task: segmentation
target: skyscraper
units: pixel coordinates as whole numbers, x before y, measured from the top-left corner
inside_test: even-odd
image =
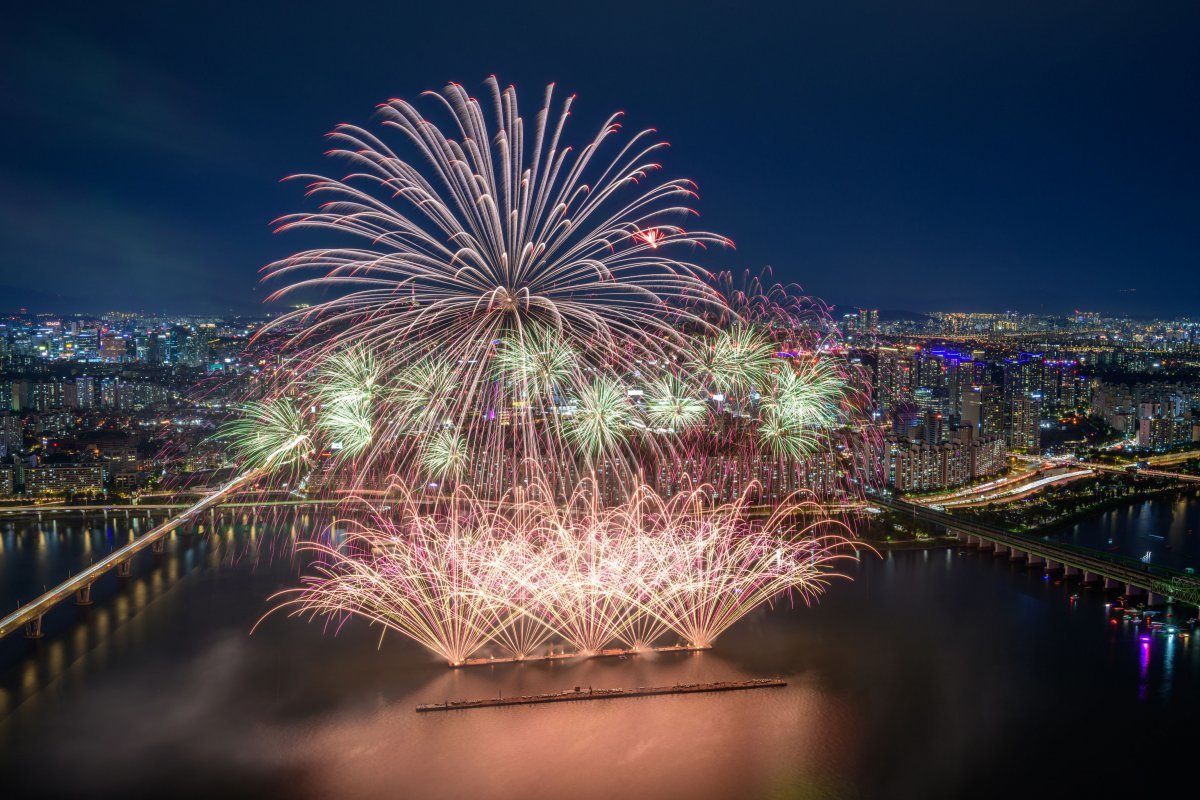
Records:
[[[1018,358],[1006,360],[1002,366],[1003,432],[1007,446],[1011,449],[1035,453],[1040,451],[1040,424],[1044,393],[1044,362],[1041,354],[1022,353]]]
[[[1008,427],[1005,433],[1006,442],[1010,448],[1035,454],[1040,452],[1040,426],[1042,403],[1041,393],[1027,393],[1016,398],[1006,412],[1006,420]]]
[[[908,348],[900,347],[881,347],[876,350],[875,394],[876,406],[885,414],[899,404],[912,402],[916,383],[916,364]]]

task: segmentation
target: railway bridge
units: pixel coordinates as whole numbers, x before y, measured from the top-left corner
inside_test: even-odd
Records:
[[[1032,567],[1040,567],[1048,573],[1062,571],[1065,577],[1078,579],[1086,583],[1102,582],[1104,587],[1123,589],[1127,595],[1145,594],[1147,606],[1163,602],[1180,602],[1200,608],[1200,576],[1184,571],[1149,563],[1103,551],[1061,543],[1019,534],[902,500],[873,497],[871,503],[902,516],[942,528],[982,550],[992,550],[996,556],[1006,555],[1012,560],[1022,560]]]

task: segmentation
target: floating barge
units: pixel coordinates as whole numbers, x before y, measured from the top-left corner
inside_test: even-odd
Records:
[[[571,690],[545,694],[469,700],[460,700],[418,705],[415,709],[417,713],[493,707],[636,697],[664,695],[731,691],[784,687],[787,683],[778,677],[745,681],[730,681],[703,683],[679,684],[673,686],[602,689],[583,688],[578,686]]]
[[[671,645],[638,649],[610,648],[588,653],[584,652],[564,652],[522,657],[509,656],[499,657],[471,657],[459,663],[450,663],[451,667],[463,667],[519,663],[566,660],[588,658],[626,657],[654,653],[697,652],[711,649],[711,645]]]

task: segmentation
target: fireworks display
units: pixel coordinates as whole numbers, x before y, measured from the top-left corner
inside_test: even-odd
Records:
[[[251,402],[244,408],[242,417],[228,422],[217,435],[231,441],[236,459],[244,467],[250,470],[279,471],[289,468],[298,468],[313,452],[311,432],[299,409],[287,398],[278,397],[268,400]]]
[[[314,230],[359,240],[359,245],[305,251],[265,268],[266,280],[287,282],[271,299],[302,295],[315,288],[335,296],[277,319],[268,330],[290,333],[291,358],[304,372],[326,373],[328,361],[367,359],[385,375],[441,370],[434,380],[410,380],[411,390],[381,394],[370,404],[359,390],[337,395],[325,426],[344,454],[389,473],[438,462],[425,448],[395,446],[402,437],[430,438],[452,428],[471,459],[486,459],[474,475],[477,482],[496,472],[495,464],[536,457],[564,464],[570,455],[594,460],[602,453],[631,465],[632,455],[622,450],[632,415],[621,379],[631,367],[672,364],[690,343],[689,331],[708,331],[725,307],[707,272],[687,259],[698,248],[729,245],[724,236],[683,229],[676,221],[690,218],[696,190],[687,180],[659,178],[658,154],[666,145],[647,130],[625,137],[616,114],[580,149],[562,141],[573,97],[556,104],[551,86],[531,126],[518,113],[516,91],[489,80],[490,104],[471,97],[457,84],[427,95],[432,113],[450,123],[445,130],[404,100],[393,100],[379,107],[377,130],[342,124],[331,135],[331,156],[348,162],[351,172],[341,179],[301,175],[320,210],[282,217],[277,230]],[[334,382],[363,373],[337,367]]]
[[[316,560],[303,585],[281,597],[282,608],[341,624],[354,615],[413,639],[456,665],[485,654],[523,660],[554,646],[587,655],[614,646],[637,651],[665,641],[702,649],[753,609],[785,597],[809,602],[831,579],[830,563],[853,554],[846,526],[822,513],[821,502],[844,503],[870,478],[870,446],[860,441],[861,394],[822,309],[788,288],[711,274],[691,260],[699,250],[732,245],[721,235],[685,229],[697,193],[691,181],[661,177],[663,144],[651,130],[626,136],[616,114],[579,148],[565,143],[572,98],[556,103],[550,86],[531,124],[519,115],[516,92],[492,80],[483,101],[456,85],[426,96],[430,117],[401,99],[381,105],[374,128],[343,124],[330,134],[330,156],[349,164],[345,177],[302,176],[318,209],[283,217],[276,228],[321,233],[339,245],[302,252],[264,268],[265,280],[284,283],[271,299],[319,297],[276,319],[258,334],[277,343],[278,369],[264,373],[242,415],[216,433],[237,465],[281,476],[297,491],[348,498],[338,512],[345,537],[303,545]]]
[[[707,647],[730,626],[756,608],[782,597],[810,602],[835,575],[829,565],[855,553],[843,524],[826,519],[816,503],[791,501],[780,504],[761,519],[751,519],[746,495],[731,503],[712,506],[707,486],[665,500],[644,487],[618,507],[600,507],[586,484],[563,503],[545,484],[536,483],[494,505],[461,490],[450,504],[431,514],[425,499],[394,486],[387,510],[373,509],[362,522],[351,523],[342,541],[304,545],[317,556],[314,572],[299,589],[283,593],[280,607],[296,614],[326,615],[336,626],[352,614],[417,641],[457,666],[486,648],[510,658],[526,659],[556,643],[586,656],[613,645],[637,651],[668,638],[689,647]]]

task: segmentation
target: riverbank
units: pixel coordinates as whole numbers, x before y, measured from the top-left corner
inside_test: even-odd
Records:
[[[938,535],[923,538],[880,540],[875,540],[864,537],[861,541],[880,551],[896,551],[923,550],[957,545],[962,543],[955,537]]]
[[[1200,498],[1200,490],[1192,486],[1170,487],[1119,498],[1113,498],[1086,508],[1079,509],[1049,522],[1018,532],[1039,535],[1054,534],[1069,526],[1113,510],[1119,510],[1132,504],[1157,499],[1168,499],[1192,496]]]
[[[1093,516],[1150,500],[1197,496],[1200,491],[1194,484],[1180,483],[1163,478],[1141,479],[1128,475],[1105,474],[1057,489],[1051,488],[1035,496],[1012,502],[1000,502],[984,506],[949,510],[955,516],[997,526],[1016,533],[1031,535],[1048,535]]]

